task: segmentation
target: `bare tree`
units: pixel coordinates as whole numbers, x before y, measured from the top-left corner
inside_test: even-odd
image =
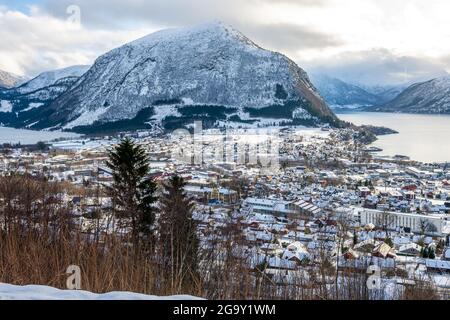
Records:
[[[388,232],[390,228],[390,227],[394,225],[396,217],[395,216],[393,213],[387,210],[385,210],[380,214],[379,214],[376,220],[376,222],[377,226],[381,227],[381,228],[388,236]]]
[[[426,219],[420,219],[419,223],[419,227],[422,236],[426,234],[427,233],[432,233],[437,232],[437,227],[432,223]]]

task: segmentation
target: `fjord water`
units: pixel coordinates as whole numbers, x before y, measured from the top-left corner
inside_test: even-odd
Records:
[[[408,156],[413,160],[429,163],[432,162],[450,162],[450,115],[429,115],[386,113],[364,112],[345,112],[337,115],[343,120],[351,122],[357,125],[370,125],[387,127],[396,130],[399,134],[380,136],[378,140],[372,145],[384,149],[378,154],[387,156],[402,155]]]
[[[57,132],[37,131],[18,129],[4,127],[0,127],[0,144],[8,143],[17,144],[34,144],[40,141],[44,141],[45,142],[61,138],[75,137],[79,135],[76,134],[63,132]]]
[[[372,145],[383,149],[380,155],[392,156],[397,155],[405,155],[414,160],[425,162],[450,162],[450,115],[428,115],[385,113],[361,112],[348,112],[337,114],[341,119],[359,125],[367,125],[382,126],[397,130],[399,134],[380,136],[378,140]],[[11,143],[32,144],[41,141],[50,141],[59,138],[64,138],[77,136],[77,134],[57,132],[35,131],[0,127],[0,144],[7,143]]]

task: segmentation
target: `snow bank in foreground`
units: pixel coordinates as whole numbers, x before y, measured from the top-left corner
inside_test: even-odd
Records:
[[[128,292],[112,292],[104,294],[95,294],[90,292],[84,291],[60,290],[52,287],[35,285],[23,286],[18,286],[0,283],[0,300],[198,300],[199,298],[185,295],[162,297],[139,294]]]

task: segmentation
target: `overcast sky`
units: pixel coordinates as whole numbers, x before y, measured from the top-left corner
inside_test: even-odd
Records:
[[[393,84],[427,79],[450,69],[450,1],[446,0],[217,0],[0,0],[0,69],[22,75],[32,76],[43,71],[78,64],[92,64],[96,57],[115,47],[162,28],[186,26],[213,20],[220,20],[238,29],[263,47],[284,53],[308,71],[322,72],[339,77],[344,80],[372,85],[377,84]]]

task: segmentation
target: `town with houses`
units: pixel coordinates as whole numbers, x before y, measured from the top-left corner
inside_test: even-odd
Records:
[[[260,160],[249,162],[251,156],[258,158],[259,149],[253,149],[246,129],[238,133],[238,138],[228,137],[225,144],[244,143],[242,161],[237,161],[237,157],[203,157],[198,161],[187,161],[174,156],[174,150],[185,152],[176,136],[143,131],[127,135],[146,148],[150,157],[153,178],[160,183],[175,173],[183,177],[187,183],[185,191],[196,203],[194,215],[202,244],[217,238],[227,226],[235,226],[242,235],[241,241],[235,243],[233,254],[248,256],[248,268],[260,267],[275,283],[283,284],[293,280],[293,274],[319,263],[323,256],[318,252],[324,248],[331,267],[337,270],[357,270],[365,272],[371,266],[380,269],[381,283],[408,286],[424,279],[432,281],[444,297],[450,297],[450,167],[446,164],[423,164],[402,156],[379,156],[372,148],[358,142],[351,129],[313,129],[283,128],[278,133],[278,166],[267,170]],[[111,207],[111,201],[101,189],[114,181],[105,164],[108,149],[120,140],[120,136],[100,137],[80,137],[66,140],[50,142],[39,150],[32,150],[24,146],[3,146],[0,153],[0,173],[4,175],[13,172],[27,173],[37,175],[44,173],[49,180],[63,182],[72,186],[66,194],[61,195],[81,228],[88,230],[94,222],[94,212]],[[201,144],[202,153],[222,151],[224,138],[211,130],[204,133]],[[109,232],[105,219],[103,232]],[[192,158],[199,157],[194,151]]]

